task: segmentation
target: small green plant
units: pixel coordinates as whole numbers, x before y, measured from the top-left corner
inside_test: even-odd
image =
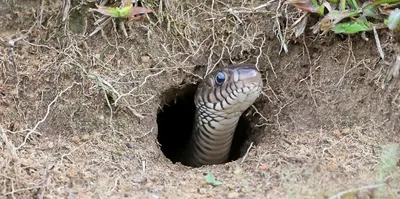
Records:
[[[121,3],[117,3],[110,7],[104,6],[100,6],[96,4],[97,9],[90,9],[90,11],[95,11],[100,13],[106,16],[108,16],[116,18],[126,18],[130,20],[136,20],[138,15],[150,13],[153,11],[151,10],[146,8],[140,7],[133,7],[131,1],[129,0],[122,0],[122,2]]]
[[[97,28],[93,32],[88,35],[91,36],[95,34],[99,31],[106,25],[111,22],[111,19],[123,19],[121,20],[114,20],[119,24],[122,31],[127,38],[128,34],[125,28],[124,22],[126,18],[128,21],[140,21],[145,19],[145,14],[154,12],[150,9],[134,6],[130,0],[120,0],[122,1],[113,4],[109,6],[101,6],[96,4],[97,9],[89,9],[90,12],[97,12],[103,15],[100,19],[96,20],[95,24],[97,24]]]
[[[397,168],[397,163],[399,162],[400,154],[400,145],[396,144],[390,144],[382,146],[382,153],[380,158],[379,165],[376,176],[376,181],[382,183],[387,183],[387,181],[392,181],[392,182],[395,186],[399,184],[398,178],[399,176],[399,172]],[[379,194],[382,194],[386,191],[382,188],[378,189]]]
[[[307,14],[305,17],[298,21],[294,25],[299,31],[296,31],[296,36],[302,35],[307,20],[308,14],[315,13],[322,17],[317,24],[313,26],[314,33],[321,31],[325,32],[332,31],[336,33],[352,34],[374,30],[372,28],[379,29],[387,28],[394,31],[400,30],[400,10],[396,7],[400,7],[400,0],[377,0],[361,3],[357,0],[320,0],[322,1],[314,0],[289,0],[289,2]],[[324,12],[328,9],[328,13]],[[295,26],[303,26],[301,27],[297,27]]]
[[[211,173],[207,173],[205,176],[205,181],[209,184],[213,185],[214,186],[219,186],[223,184],[222,182],[216,180],[215,176]]]

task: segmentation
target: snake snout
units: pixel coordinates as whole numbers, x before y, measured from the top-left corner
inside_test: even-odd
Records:
[[[262,82],[261,74],[260,73],[257,69],[256,67],[248,66],[250,67],[245,67],[239,68],[237,69],[238,79],[235,81],[244,81],[247,83],[253,83],[257,85],[257,86],[261,84]]]

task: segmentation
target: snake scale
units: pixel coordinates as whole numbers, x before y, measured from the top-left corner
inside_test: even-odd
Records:
[[[232,143],[233,136],[240,117],[245,110],[249,108],[258,97],[261,91],[262,85],[262,80],[261,75],[255,66],[243,65],[235,65],[226,67],[208,74],[198,86],[195,96],[194,102],[196,107],[194,122],[192,131],[192,135],[184,152],[183,163],[193,167],[198,167],[204,165],[220,164],[228,161],[230,151]]]

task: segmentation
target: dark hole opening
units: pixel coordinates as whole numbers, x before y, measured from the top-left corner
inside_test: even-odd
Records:
[[[189,85],[182,89],[173,89],[164,94],[176,96],[172,100],[166,101],[166,104],[162,107],[157,116],[158,134],[158,141],[161,146],[161,149],[165,156],[170,159],[173,163],[182,162],[181,156],[191,135],[195,112],[194,97],[197,87],[197,85]],[[240,117],[240,119],[233,138],[229,161],[236,160],[244,155],[249,144],[249,142],[245,142],[249,139],[249,132],[251,131],[249,119],[245,116],[247,111]]]

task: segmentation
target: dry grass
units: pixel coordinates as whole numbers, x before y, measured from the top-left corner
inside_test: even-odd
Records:
[[[293,38],[294,32],[289,27],[302,15],[283,1],[170,1],[142,1],[143,5],[155,11],[143,22],[124,22],[114,20],[96,27],[102,16],[87,11],[93,1],[74,1],[66,0],[61,3],[44,1],[29,3],[10,1],[3,2],[5,9],[1,23],[6,28],[0,28],[2,45],[0,90],[0,193],[6,198],[36,197],[41,198],[80,197],[105,198],[183,198],[187,197],[242,198],[315,198],[371,195],[376,188],[383,188],[386,198],[398,196],[398,144],[384,150],[380,145],[400,142],[398,115],[398,91],[382,92],[378,90],[385,68],[371,60],[380,56],[374,51],[359,51],[367,46],[352,40],[329,42],[333,37],[315,39],[304,36],[300,39]],[[178,164],[172,165],[158,149],[156,119],[159,106],[175,94],[164,93],[170,89],[194,83],[219,66],[253,62],[265,75],[266,84],[261,99],[253,107],[253,123],[258,134],[253,136],[257,143],[247,150],[244,158],[228,164],[191,169]],[[225,185],[215,188],[204,183],[202,173],[211,171]],[[393,40],[382,40],[382,51],[391,52]],[[384,114],[380,114],[377,107],[382,107]]]

